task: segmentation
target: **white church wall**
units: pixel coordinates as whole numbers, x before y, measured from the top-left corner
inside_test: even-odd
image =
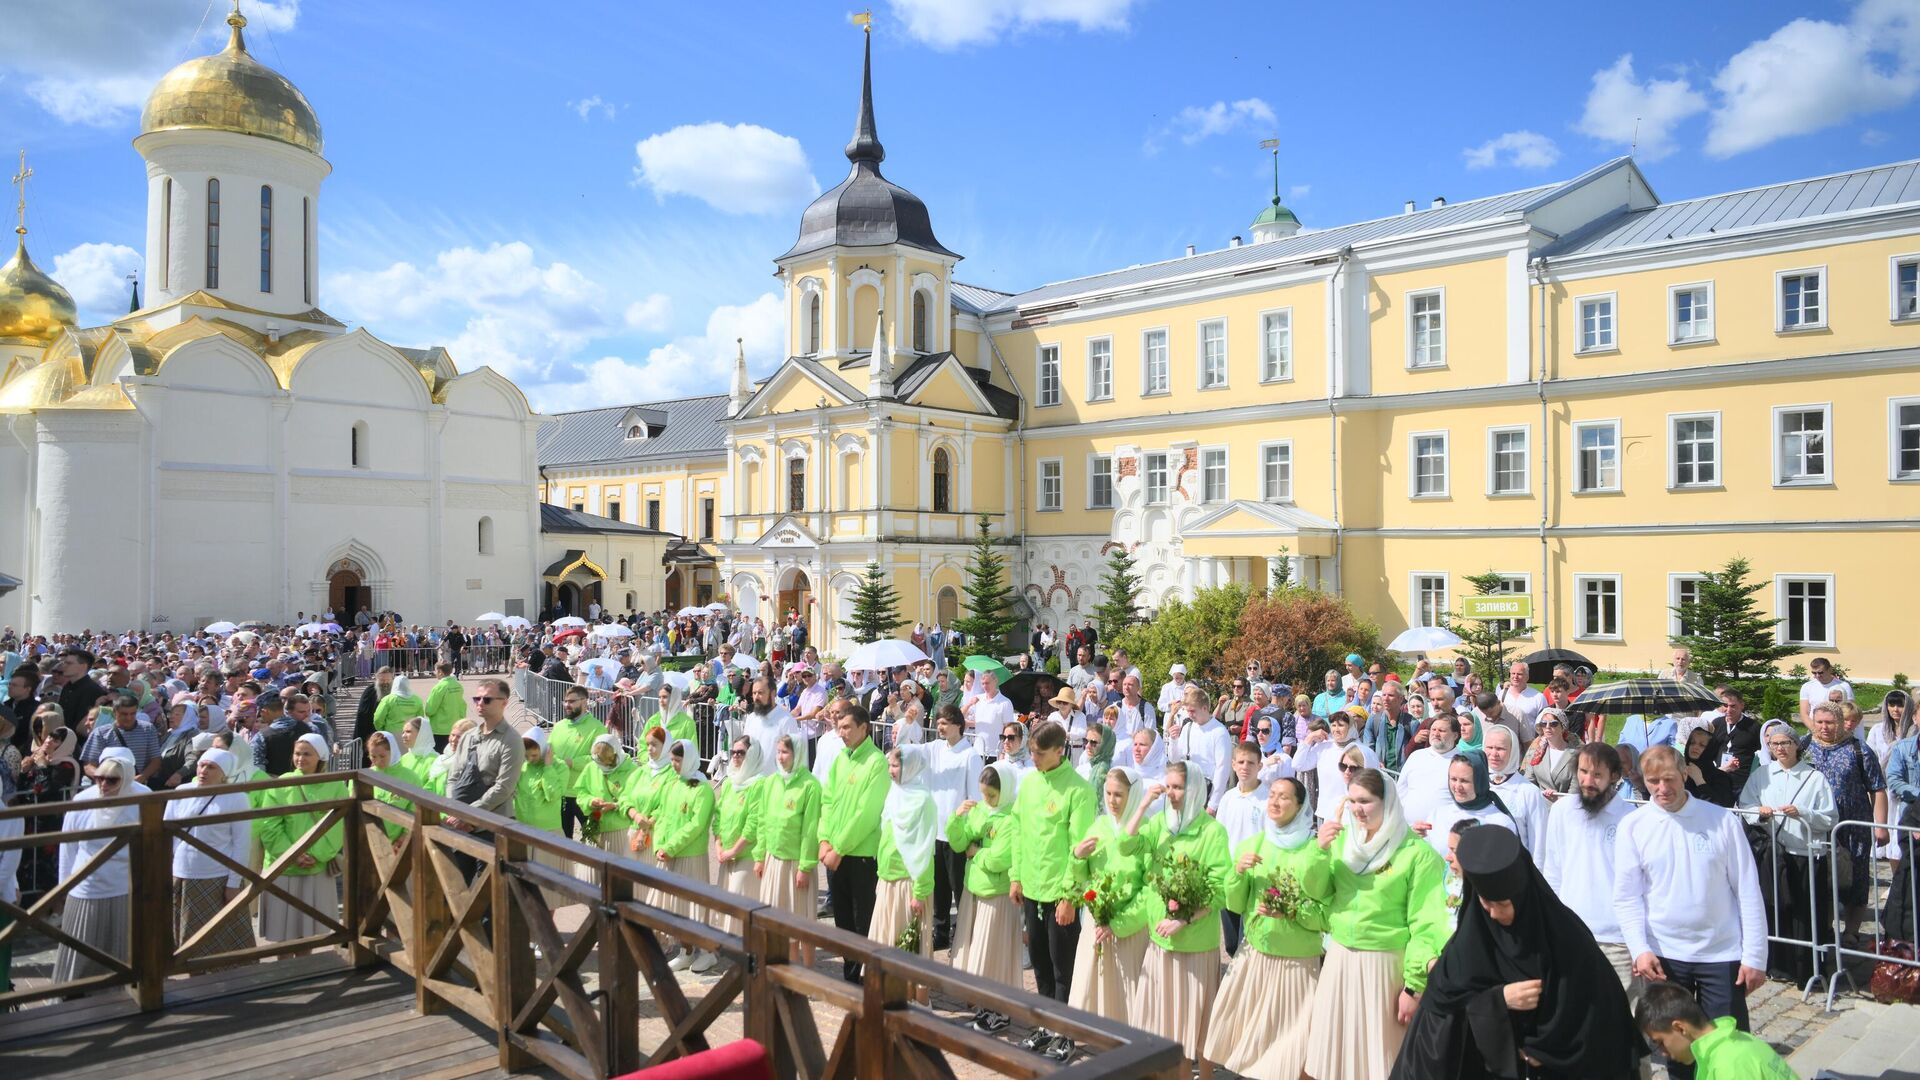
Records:
[[[71,631],[128,626],[143,606],[138,591],[145,552],[139,417],[131,412],[102,413],[54,411],[38,414],[38,505],[40,533],[33,576],[32,625]]]
[[[0,522],[0,570],[27,583],[30,579],[28,563],[28,538],[35,525],[38,512],[31,501],[29,448],[35,437],[35,425],[32,416],[0,417],[0,492],[1,506],[20,508],[19,516]],[[0,597],[0,625],[21,629],[26,623],[29,588],[24,585]]]
[[[158,473],[155,521],[160,542],[156,545],[153,622],[155,628],[190,629],[209,619],[241,620],[277,617],[279,605],[278,549],[275,532],[274,476],[262,473],[162,468]]]

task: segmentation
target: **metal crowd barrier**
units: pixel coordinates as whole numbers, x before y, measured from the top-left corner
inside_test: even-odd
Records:
[[[463,670],[468,674],[494,674],[510,670],[512,663],[511,654],[513,648],[509,645],[467,645],[462,651]]]
[[[1827,1011],[1832,1011],[1840,965],[1836,959],[1827,962],[1826,955],[1837,943],[1830,911],[1825,922],[1821,920],[1820,900],[1822,891],[1818,876],[1821,859],[1832,865],[1830,841],[1814,837],[1809,840],[1809,852],[1802,857],[1806,865],[1806,902],[1815,909],[1801,916],[1810,930],[1811,937],[1804,939],[1787,935],[1783,903],[1787,882],[1782,873],[1782,856],[1788,854],[1781,845],[1779,835],[1781,823],[1778,814],[1761,819],[1755,807],[1733,807],[1732,811],[1750,824],[1764,824],[1769,850],[1770,878],[1768,921],[1769,948],[1780,945],[1809,950],[1812,972],[1800,986],[1803,1003],[1824,978],[1828,984]],[[1824,929],[1826,941],[1819,940]]]
[[[1845,966],[1847,957],[1872,963],[1893,963],[1907,967],[1920,967],[1920,958],[1883,955],[1882,950],[1888,940],[1902,940],[1911,946],[1920,946],[1920,868],[1911,857],[1894,864],[1897,870],[1882,894],[1878,877],[1873,871],[1876,861],[1871,855],[1864,862],[1853,864],[1853,873],[1867,875],[1866,907],[1874,928],[1872,948],[1848,946],[1837,933],[1833,949],[1837,959],[1835,976],[1830,980],[1827,1008],[1831,1011],[1841,977],[1857,990]],[[1859,829],[1874,830],[1885,830],[1892,834],[1902,851],[1911,852],[1920,841],[1920,827],[1883,824],[1858,820],[1843,820],[1835,823],[1829,833],[1829,843],[1836,851],[1840,846],[1840,833],[1846,829]],[[1887,905],[1895,889],[1909,889],[1906,903],[1908,918],[1904,927],[1905,935],[1889,934],[1885,921]],[[1830,895],[1834,917],[1841,920],[1845,914],[1840,902],[1839,864],[1837,860],[1830,860]]]
[[[361,767],[362,759],[362,741],[355,736],[337,740],[334,744],[330,758],[329,771],[354,771]]]
[[[637,756],[638,744],[647,722],[659,711],[655,697],[587,687],[581,684],[549,679],[522,667],[514,671],[512,679],[514,693],[526,708],[540,718],[542,726],[549,726],[564,714],[563,697],[568,689],[578,685],[588,694],[588,711],[619,736],[629,754]],[[702,761],[711,761],[725,743],[740,730],[740,722],[733,718],[731,708],[710,703],[698,703],[685,707],[695,722],[697,741]]]

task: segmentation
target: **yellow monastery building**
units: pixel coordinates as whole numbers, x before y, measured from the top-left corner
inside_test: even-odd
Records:
[[[1663,203],[1632,158],[1617,158],[1563,182],[1324,229],[1304,229],[1277,197],[1229,247],[1007,294],[962,284],[921,200],[885,178],[873,114],[870,51],[847,178],[804,209],[796,244],[774,260],[789,304],[789,356],[756,386],[740,360],[731,395],[563,414],[553,431],[596,430],[562,453],[542,435],[543,500],[700,538],[681,548],[679,603],[720,595],[765,618],[804,611],[823,650],[840,651],[847,596],[870,560],[890,568],[908,619],[952,621],[978,517],[1006,542],[1029,615],[1057,626],[1091,617],[1107,551],[1121,544],[1137,553],[1148,605],[1230,580],[1264,586],[1274,559],[1291,558],[1295,579],[1340,591],[1390,635],[1457,609],[1469,575],[1495,570],[1534,602],[1537,643],[1576,648],[1607,667],[1664,667],[1673,613],[1699,571],[1747,556],[1786,638],[1874,679],[1910,669],[1916,643],[1903,565],[1920,523],[1920,163],[1906,162],[1690,200]]]

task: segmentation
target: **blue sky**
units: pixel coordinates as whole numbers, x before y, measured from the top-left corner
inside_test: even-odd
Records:
[[[1281,187],[1308,228],[1397,213],[1405,199],[1471,198],[1568,177],[1637,143],[1654,190],[1668,200],[1920,156],[1920,2],[1680,4],[1627,0],[1606,13],[1562,5],[1316,4],[1155,0],[884,0],[876,5],[876,105],[888,176],[925,199],[942,242],[965,255],[960,279],[1007,290],[1223,245],[1263,207],[1272,181],[1260,138],[1281,138]],[[842,177],[858,91],[860,38],[843,3],[682,3],[243,0],[253,54],[300,85],[320,115],[333,172],[321,197],[322,308],[400,345],[447,344],[463,369],[490,362],[549,410],[724,390],[735,337],[745,337],[756,376],[779,362],[780,312],[771,259],[790,244],[806,201]],[[144,235],[143,165],[130,146],[145,90],[173,63],[220,47],[225,0],[81,0],[73,5],[27,4],[0,45],[0,148],[28,147],[35,170],[31,246],[99,322],[115,313]]]

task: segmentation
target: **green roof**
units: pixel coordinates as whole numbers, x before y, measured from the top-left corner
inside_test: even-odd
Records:
[[[1296,216],[1276,198],[1270,206],[1263,210],[1254,220],[1251,224],[1256,225],[1285,222],[1296,225],[1300,224]]]

